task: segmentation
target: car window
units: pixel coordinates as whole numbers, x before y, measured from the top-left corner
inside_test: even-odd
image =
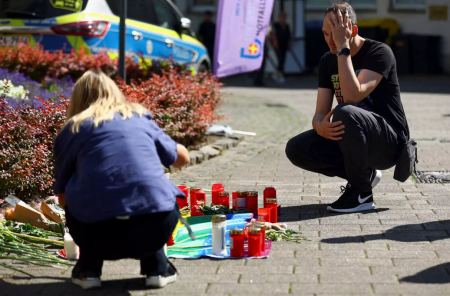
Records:
[[[158,22],[152,2],[148,0],[127,0],[127,18],[128,18],[148,23],[155,24]],[[120,10],[121,0],[107,0],[108,5],[109,5],[111,10],[115,15],[120,16]]]
[[[86,7],[88,0],[74,0],[70,1],[52,0],[0,0],[0,18],[7,18],[38,19],[55,17],[80,11]]]
[[[164,0],[151,0],[157,17],[157,21],[156,25],[166,28],[172,29],[175,30],[179,27],[179,21],[180,23],[179,17],[172,6],[166,1]]]

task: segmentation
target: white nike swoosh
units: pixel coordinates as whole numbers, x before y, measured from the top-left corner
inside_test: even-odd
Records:
[[[361,198],[361,195],[358,195],[358,202],[362,204],[363,203],[365,202],[370,198],[374,195],[370,195],[364,198]]]

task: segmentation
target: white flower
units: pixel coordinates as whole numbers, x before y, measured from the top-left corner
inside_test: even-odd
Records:
[[[30,99],[28,97],[29,91],[25,89],[22,85],[16,85],[18,86],[13,85],[11,81],[6,79],[2,80],[0,80],[0,97],[7,97],[12,98],[18,100],[26,100]]]

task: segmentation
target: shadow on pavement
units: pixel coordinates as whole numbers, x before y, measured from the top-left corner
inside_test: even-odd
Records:
[[[278,219],[279,222],[289,222],[302,221],[326,217],[345,215],[345,213],[331,213],[326,210],[327,204],[308,204],[305,205],[281,207],[280,212]],[[377,209],[365,212],[359,214],[365,214],[376,213],[386,211],[390,208],[377,208]]]
[[[337,244],[352,243],[356,241],[364,241],[383,240],[387,239],[402,242],[410,242],[435,241],[450,238],[450,237],[446,231],[441,231],[444,229],[450,229],[450,220],[446,220],[442,221],[438,221],[415,224],[402,225],[394,227],[380,234],[375,234],[329,238],[321,240],[322,243]]]
[[[130,291],[146,290],[150,291],[152,290],[145,287],[143,278],[112,280],[103,280],[101,289],[87,290],[83,290],[79,287],[72,284],[68,278],[42,277],[23,277],[15,276],[10,278],[11,281],[20,280],[20,283],[14,284],[1,279],[0,280],[0,295],[5,296],[52,295],[84,295],[95,296],[99,295],[118,296],[127,296],[131,295]],[[40,283],[29,283],[28,280],[34,281],[35,280]],[[45,282],[45,278],[50,281]],[[57,282],[54,280],[60,280]]]
[[[407,277],[399,278],[400,282],[420,283],[435,284],[441,284],[450,283],[450,262],[440,264],[426,269],[415,274]]]

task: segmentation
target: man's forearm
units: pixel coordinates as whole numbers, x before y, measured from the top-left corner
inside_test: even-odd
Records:
[[[312,122],[312,126],[315,131],[317,131],[317,129],[316,128],[318,123],[323,119],[325,115],[320,113],[316,113],[313,117]]]
[[[358,103],[362,99],[359,94],[360,84],[356,75],[354,71],[351,56],[346,56],[340,55],[342,56],[338,56],[338,65],[339,79],[342,95],[345,103],[349,104]]]

